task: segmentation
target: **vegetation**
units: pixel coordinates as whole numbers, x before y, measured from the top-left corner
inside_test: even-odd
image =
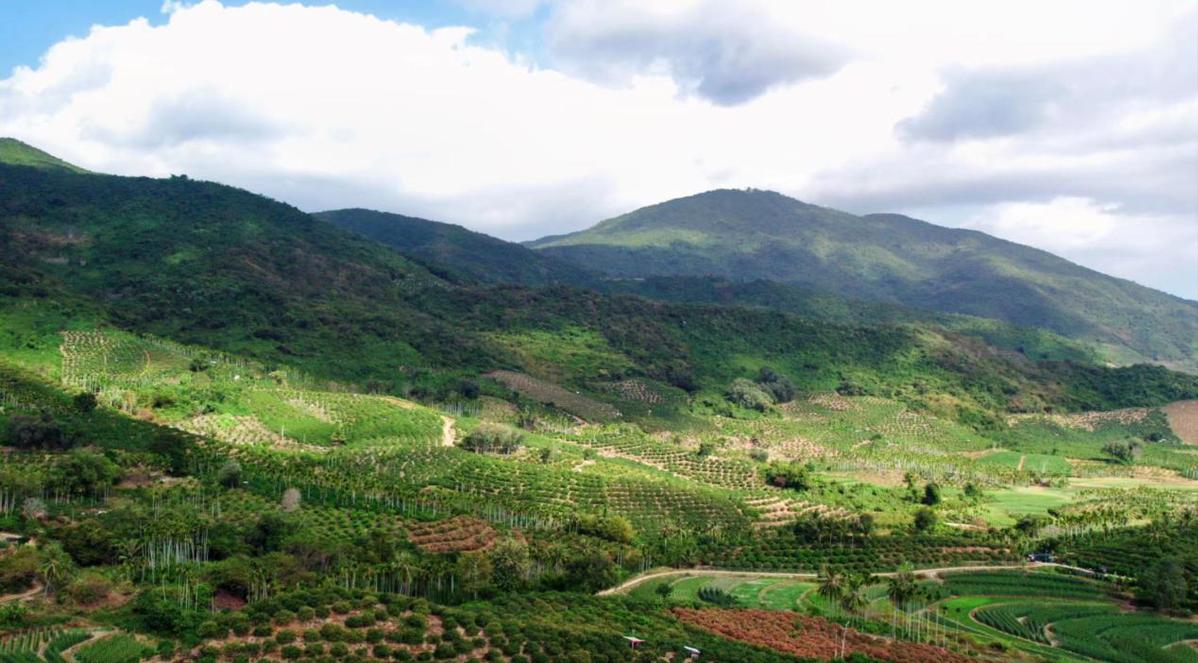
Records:
[[[403,255],[251,193],[182,178],[146,180],[0,165],[0,584],[0,661],[263,660],[680,660],[692,646],[714,660],[780,661],[809,656],[899,661],[993,657],[999,645],[1037,655],[1144,660],[1150,650],[1129,640],[1139,627],[1152,647],[1172,655],[1193,629],[1178,617],[1196,608],[1198,461],[1159,406],[1198,394],[1198,378],[1152,366],[1105,368],[1080,355],[1071,362],[1035,362],[928,324],[847,326],[758,309],[668,304],[586,290],[516,273],[485,280],[437,263],[438,243],[486,242],[412,222],[413,243]],[[1023,565],[1031,552],[1082,568],[1075,576],[1035,568],[921,576],[919,569]],[[494,246],[488,260],[517,260],[521,252]]]
[[[764,280],[792,284],[824,293],[1002,320],[1009,323],[1044,328],[1070,338],[1096,343],[1113,357],[1176,361],[1195,368],[1192,341],[1198,329],[1198,308],[1191,302],[1088,270],[1043,252],[969,231],[944,228],[896,214],[857,216],[804,203],[773,192],[754,190],[716,190],[639,209],[574,234],[544,238],[531,245],[546,254],[609,275],[631,277],[716,275],[736,281]]]

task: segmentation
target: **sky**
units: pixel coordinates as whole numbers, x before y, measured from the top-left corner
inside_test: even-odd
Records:
[[[571,231],[641,206],[716,188],[763,188],[854,213],[901,212],[943,225],[970,228],[1047,250],[1083,265],[1191,299],[1198,299],[1198,4],[1190,0],[1013,0],[963,3],[958,0],[777,0],[477,0],[268,3],[125,0],[0,0],[0,135],[16,137],[91,170],[132,175],[186,174],[251,189],[309,211],[362,206],[451,222],[514,241]]]

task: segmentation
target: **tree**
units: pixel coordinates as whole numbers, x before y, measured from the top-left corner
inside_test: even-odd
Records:
[[[669,582],[665,582],[656,586],[655,591],[656,595],[663,600],[667,600],[673,593],[673,587]]]
[[[870,580],[869,576],[848,575],[845,580],[844,588],[839,600],[840,607],[851,617],[855,617],[865,609],[869,602],[867,593]]]
[[[40,560],[37,572],[38,577],[44,586],[44,591],[47,595],[56,591],[67,582],[73,572],[73,561],[58,543],[50,543],[42,546],[39,552]]]
[[[57,421],[48,412],[44,412],[39,416],[15,415],[9,418],[6,437],[8,445],[21,449],[65,450],[71,446],[71,442]]]
[[[811,487],[811,480],[809,471],[803,464],[793,462],[775,462],[768,465],[764,471],[764,476],[767,483],[776,487],[800,491],[805,491]]]
[[[580,533],[591,535],[620,543],[632,543],[636,537],[636,530],[628,519],[620,515],[616,514],[605,515],[579,514],[575,519],[575,523]]]
[[[1029,538],[1033,538],[1049,523],[1048,518],[1037,515],[1024,515],[1018,519],[1014,527],[1022,535]]]
[[[578,556],[568,559],[566,563],[566,580],[571,589],[592,592],[614,585],[619,580],[618,567],[610,554],[602,550],[592,549]]]
[[[1149,572],[1143,584],[1149,599],[1157,610],[1164,612],[1175,612],[1181,610],[1186,599],[1188,583],[1185,567],[1180,559],[1171,556],[1161,559]]]
[[[510,454],[519,449],[523,442],[524,434],[509,426],[488,422],[484,422],[464,437],[459,446],[466,450],[478,453],[495,453]]]
[[[492,575],[495,586],[504,591],[512,591],[522,588],[528,581],[531,569],[531,561],[527,544],[521,540],[511,537],[506,537],[497,542],[491,549],[489,555],[493,571]]]
[[[856,528],[858,532],[868,537],[875,530],[875,520],[872,514],[867,513],[863,513],[858,516],[856,524]]]
[[[119,479],[121,474],[120,468],[103,454],[85,448],[77,448],[59,459],[54,468],[54,478],[55,484],[73,494],[86,495],[97,495],[103,493]]]
[[[282,513],[266,512],[261,515],[254,527],[247,536],[248,543],[260,552],[272,552],[280,549],[285,539],[293,534],[296,528],[295,524],[292,519]]]
[[[913,523],[914,529],[918,532],[925,532],[934,528],[938,522],[938,518],[935,512],[929,508],[922,508],[917,510],[914,516]]]
[[[840,572],[823,567],[820,571],[817,579],[818,585],[817,592],[820,597],[833,606],[838,606],[846,590],[846,577]]]
[[[929,506],[934,506],[941,503],[942,499],[941,495],[941,491],[938,485],[931,482],[925,485],[924,493],[920,503]]]
[[[74,396],[72,401],[76,410],[85,414],[90,413],[96,409],[97,405],[97,400],[95,394],[88,392],[83,392]]]
[[[1103,447],[1103,452],[1111,456],[1117,461],[1124,464],[1133,464],[1142,454],[1142,448],[1139,442],[1135,441],[1121,442],[1110,442]]]
[[[465,553],[459,555],[455,570],[455,576],[459,579],[461,591],[469,595],[473,598],[477,598],[479,593],[487,589],[492,582],[493,570],[491,559],[485,555],[476,553]]]
[[[696,451],[696,455],[700,458],[704,458],[712,455],[716,450],[715,444],[709,441],[705,441],[700,443]]]
[[[235,488],[241,485],[242,481],[242,466],[235,460],[230,459],[223,464],[218,470],[216,479],[218,484],[227,488]]]
[[[480,384],[473,380],[465,379],[460,382],[457,388],[458,393],[464,398],[471,400],[478,398],[481,392]]]
[[[770,408],[774,403],[772,395],[765,391],[757,384],[747,379],[736,378],[729,386],[725,393],[725,398],[730,402],[744,408],[764,412]]]
[[[897,573],[887,579],[887,597],[895,610],[895,617],[899,611],[905,611],[907,606],[915,597],[918,591],[917,579],[909,564],[904,564]],[[892,617],[892,635],[895,630],[896,621]]]
[[[763,366],[760,370],[756,381],[772,398],[775,403],[787,403],[794,399],[796,389],[793,383],[787,378],[779,374],[771,367]]]

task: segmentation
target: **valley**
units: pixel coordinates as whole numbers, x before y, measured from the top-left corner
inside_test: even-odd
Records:
[[[584,245],[568,237],[525,247],[411,217],[380,235],[393,216],[359,210],[314,215],[245,191],[185,178],[129,178],[78,172],[43,153],[5,144],[0,174],[0,663],[55,662],[358,660],[620,661],[681,660],[693,647],[712,660],[1198,661],[1198,625],[1185,615],[1198,607],[1198,466],[1192,433],[1198,381],[1176,339],[1192,327],[1193,302],[1152,299],[1179,311],[1176,330],[1142,336],[1114,353],[1105,339],[1069,326],[1028,327],[1023,313],[999,320],[991,309],[918,311],[906,295],[846,317],[858,300],[823,291],[812,299],[779,280],[790,306],[655,294],[555,248]],[[705,244],[695,235],[657,228],[613,242],[621,246]],[[709,292],[713,280],[653,285]],[[728,193],[708,212],[729,224]],[[704,268],[666,279],[712,276]]]

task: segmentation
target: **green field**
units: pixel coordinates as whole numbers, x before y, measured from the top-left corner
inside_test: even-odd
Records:
[[[1193,612],[1198,606],[1198,452],[1183,444],[1161,407],[1198,396],[1198,377],[1155,365],[1107,366],[1087,340],[1002,322],[863,304],[751,283],[612,281],[528,248],[411,218],[383,244],[345,230],[390,219],[356,210],[318,217],[246,191],[186,178],[123,178],[79,172],[17,142],[0,141],[0,663],[126,663],[149,660],[207,663],[449,660],[518,663],[681,660],[693,646],[708,660],[777,663],[802,655],[958,663],[1021,654],[1050,660],[1195,661]],[[1136,347],[1185,361],[1173,326],[1160,338],[1138,328]],[[697,236],[648,230],[626,246]],[[625,583],[649,573],[666,573],[622,591]]]

